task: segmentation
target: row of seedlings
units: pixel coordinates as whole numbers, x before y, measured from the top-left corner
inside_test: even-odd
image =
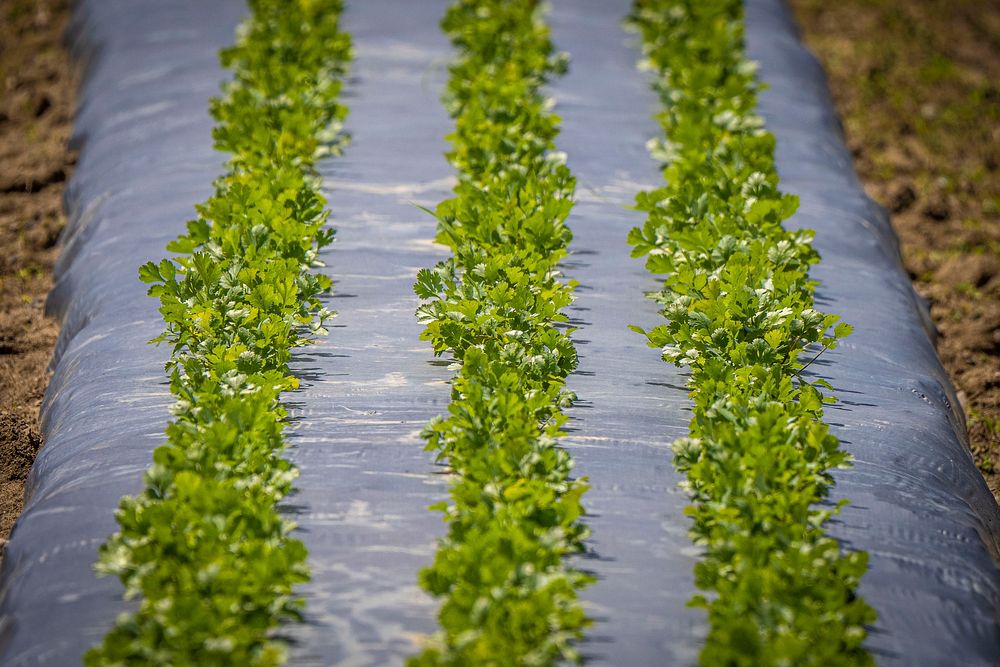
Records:
[[[349,37],[338,28],[342,0],[250,0],[251,14],[240,27],[235,45],[221,51],[222,63],[233,71],[233,79],[211,103],[216,148],[231,154],[225,175],[216,181],[214,195],[197,207],[198,217],[187,224],[187,232],[166,247],[178,257],[142,266],[140,276],[160,303],[167,330],[153,342],[169,343],[174,350],[166,368],[175,402],[166,444],[156,449],[141,494],[123,499],[116,515],[120,528],[101,548],[97,570],[120,577],[127,597],[141,597],[137,611],[122,615],[102,643],[85,654],[86,665],[280,665],[286,660],[286,645],[272,636],[279,623],[300,618],[302,603],[292,589],[309,578],[304,544],[289,535],[295,526],[277,508],[298,473],[283,457],[285,412],[280,393],[298,387],[288,365],[292,349],[309,343],[332,314],[321,305],[320,296],[331,288],[330,278],[314,273],[319,251],[333,240],[313,163],[322,155],[337,150],[336,136],[347,110],[337,101],[351,52]]]
[[[583,552],[587,531],[580,521],[585,481],[571,477],[571,456],[557,444],[572,396],[563,385],[578,361],[563,311],[572,301],[575,282],[562,280],[557,265],[566,255],[571,233],[564,223],[573,204],[575,180],[554,145],[559,123],[541,89],[548,79],[566,71],[566,57],[554,52],[539,0],[456,0],[441,23],[457,51],[443,101],[455,122],[448,158],[459,173],[454,197],[436,206],[437,241],[451,249],[451,257],[419,273],[414,289],[423,302],[417,313],[436,354],[450,354],[456,369],[447,416],[432,421],[424,432],[428,447],[453,474],[449,500],[431,508],[443,512],[448,528],[431,566],[420,572],[420,585],[443,601],[439,616],[441,629],[410,665],[549,665],[579,658],[572,645],[589,623],[576,595],[592,578],[567,564],[566,557]]]
[[[702,665],[867,665],[873,661],[862,645],[876,612],[855,592],[867,567],[867,553],[842,551],[837,541],[825,534],[825,525],[845,504],[828,502],[833,469],[849,465],[849,457],[824,422],[824,404],[833,402],[828,381],[802,374],[815,358],[850,333],[850,326],[814,308],[815,281],[809,278],[809,267],[818,261],[810,230],[788,231],[781,224],[797,210],[798,198],[780,192],[774,162],[775,141],[755,111],[757,92],[754,64],[745,57],[743,0],[636,0],[628,23],[642,35],[646,68],[653,70],[663,109],[657,116],[666,136],[650,143],[654,157],[664,162],[665,186],[638,194],[636,207],[648,214],[645,224],[628,235],[634,256],[647,256],[647,269],[667,276],[656,298],[668,322],[644,333],[666,361],[690,368],[689,388],[694,407],[689,436],[673,443],[675,465],[685,474],[693,538],[704,552],[695,569],[695,583],[706,594],[693,597],[692,604],[707,610],[710,628],[701,656]]]

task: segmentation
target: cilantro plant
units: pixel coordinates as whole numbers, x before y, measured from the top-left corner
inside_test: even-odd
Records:
[[[564,222],[573,204],[575,180],[554,147],[559,122],[540,90],[548,79],[565,71],[566,58],[554,52],[538,0],[456,0],[441,23],[457,51],[444,101],[456,124],[449,159],[459,173],[454,197],[437,206],[438,242],[450,248],[453,256],[418,274],[415,291],[424,300],[417,313],[436,354],[449,354],[457,368],[447,415],[433,421],[425,431],[428,447],[454,473],[449,500],[438,506],[449,526],[432,565],[419,574],[422,587],[444,600],[439,615],[441,630],[409,665],[547,665],[580,659],[572,644],[589,624],[576,595],[592,578],[566,564],[565,557],[582,552],[587,531],[580,521],[585,480],[572,478],[570,455],[557,445],[566,417],[561,410],[574,399],[563,384],[578,362],[563,309],[572,302],[574,282],[562,280],[558,268],[572,234]]]
[[[648,214],[645,224],[629,233],[634,257],[645,256],[649,271],[667,276],[656,297],[668,322],[643,333],[665,360],[691,369],[689,384],[694,407],[689,436],[673,443],[675,465],[686,475],[685,487],[691,498],[692,537],[705,553],[695,569],[695,584],[705,592],[690,603],[707,610],[710,630],[700,657],[701,665],[871,665],[874,661],[862,645],[876,612],[855,592],[867,567],[867,553],[843,550],[823,529],[845,502],[828,503],[833,469],[849,465],[849,457],[823,420],[823,405],[834,401],[829,383],[804,372],[815,358],[850,333],[850,326],[816,309],[809,267],[820,259],[811,245],[812,231],[788,231],[781,226],[797,209],[798,199],[779,190],[774,161],[775,140],[756,113],[755,65],[745,57],[742,0],[636,0],[628,24],[642,35],[646,67],[656,72],[655,85],[664,106],[658,117],[665,135],[651,142],[652,154],[664,162],[664,186],[637,195],[637,208]]]
[[[292,348],[308,344],[332,314],[321,305],[320,296],[331,288],[330,278],[314,273],[320,250],[333,240],[314,164],[318,157],[339,149],[338,133],[347,110],[337,101],[350,56],[350,38],[338,28],[342,0],[250,0],[251,15],[240,28],[235,46],[222,50],[222,61],[235,75],[211,106],[216,147],[231,154],[226,172],[183,235],[166,248],[179,256],[142,266],[138,274],[160,301],[167,330],[155,340],[173,346],[167,369],[175,402],[166,444],[156,449],[141,494],[123,499],[116,515],[120,529],[101,548],[96,570],[120,577],[128,598],[139,598],[138,610],[121,616],[101,644],[85,654],[85,665],[270,666],[284,663],[287,647],[273,635],[280,622],[298,619],[303,605],[292,589],[309,578],[304,544],[290,536],[295,524],[280,515],[277,505],[290,490],[297,471],[283,458],[285,413],[280,393],[298,386],[288,367]]]

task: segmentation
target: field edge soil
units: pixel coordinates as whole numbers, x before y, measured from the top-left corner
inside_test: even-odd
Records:
[[[63,40],[70,15],[70,0],[1,0],[0,5],[0,127],[0,245],[6,250],[0,257],[0,546],[4,545],[23,506],[25,481],[42,443],[38,413],[49,379],[48,367],[59,330],[58,323],[44,316],[44,303],[52,284],[52,270],[57,254],[57,242],[65,221],[63,213],[63,191],[75,165],[75,156],[67,147],[71,131],[77,77]]]
[[[902,0],[789,0],[805,42],[822,62],[857,172],[869,196],[887,209],[899,240],[904,263],[918,293],[930,302],[930,314],[940,334],[935,344],[955,388],[966,417],[971,452],[994,497],[1000,500],[1000,0],[925,0],[915,3]]]

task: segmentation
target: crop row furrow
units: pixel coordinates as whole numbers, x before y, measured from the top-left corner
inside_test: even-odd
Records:
[[[411,665],[546,665],[579,658],[573,644],[589,623],[576,592],[591,581],[588,575],[567,565],[566,557],[583,552],[587,529],[580,521],[585,480],[571,477],[572,458],[558,443],[566,417],[562,411],[573,399],[564,382],[578,361],[563,311],[573,300],[574,282],[563,280],[558,267],[572,235],[564,223],[573,205],[575,180],[554,145],[559,124],[540,88],[566,69],[566,57],[554,51],[538,0],[456,0],[441,23],[458,52],[443,101],[456,122],[448,157],[459,174],[453,197],[436,206],[437,241],[451,249],[452,255],[432,268],[419,271],[415,290],[423,301],[417,313],[436,354],[449,354],[456,368],[447,415],[433,421],[426,429],[427,447],[453,473],[449,500],[437,506],[449,525],[431,566],[421,571],[420,582],[427,591],[444,599],[439,615],[441,630]]]
[[[818,261],[810,230],[786,230],[782,224],[797,210],[798,198],[781,192],[774,162],[775,141],[755,111],[758,89],[754,64],[745,57],[743,0],[636,0],[628,23],[642,35],[646,67],[653,71],[663,110],[657,116],[665,135],[651,142],[652,155],[663,162],[666,185],[637,195],[637,208],[647,213],[646,223],[629,234],[634,256],[646,256],[649,271],[666,276],[657,299],[668,322],[643,333],[666,360],[690,369],[689,391],[694,404],[689,436],[674,442],[674,460],[690,496],[691,536],[704,553],[695,570],[695,583],[704,593],[690,602],[707,610],[710,628],[701,656],[702,665],[872,665],[863,643],[876,612],[855,592],[867,567],[867,553],[843,550],[824,528],[846,501],[828,502],[833,469],[849,466],[850,459],[824,421],[824,405],[834,401],[828,381],[806,372],[813,360],[850,333],[850,326],[815,308],[810,266]]]
[[[333,240],[314,164],[320,156],[339,150],[339,128],[347,110],[337,101],[351,51],[349,37],[338,28],[342,0],[250,0],[251,14],[239,28],[236,43],[221,52],[222,62],[234,75],[211,105],[216,148],[230,154],[226,171],[183,234],[166,248],[178,256],[142,266],[139,275],[159,302],[167,330],[153,342],[170,344],[173,353],[166,366],[175,402],[165,444],[156,449],[141,494],[123,499],[116,514],[120,530],[101,547],[97,571],[119,576],[127,597],[140,597],[137,611],[122,615],[102,643],[86,654],[87,665],[277,665],[285,662],[287,649],[272,633],[281,622],[299,618],[303,604],[292,588],[309,579],[305,545],[290,535],[295,525],[279,513],[278,503],[288,494],[298,471],[281,455],[285,447],[282,393],[298,386],[288,367],[292,349],[310,343],[331,315],[319,298],[332,287],[329,277],[314,273],[320,250]]]

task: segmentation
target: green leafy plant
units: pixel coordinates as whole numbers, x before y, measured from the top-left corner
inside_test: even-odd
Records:
[[[441,511],[450,526],[432,565],[421,572],[420,583],[427,591],[444,599],[439,616],[441,630],[422,653],[410,659],[410,665],[548,665],[580,658],[572,645],[589,623],[577,599],[577,590],[591,582],[590,576],[565,564],[565,557],[582,552],[587,530],[580,521],[586,480],[571,477],[571,456],[557,445],[566,417],[561,411],[574,399],[563,384],[578,362],[562,310],[572,302],[573,281],[562,281],[558,268],[572,234],[564,223],[573,203],[575,180],[553,148],[559,125],[539,87],[566,69],[566,57],[555,53],[537,0],[457,0],[441,23],[460,54],[453,64],[444,103],[456,121],[449,158],[459,174],[455,197],[437,206],[438,242],[450,248],[453,256],[418,274],[415,291],[424,301],[417,313],[436,354],[450,354],[458,368],[447,413],[426,428],[427,448],[453,472],[450,500],[432,508]]]
[[[684,486],[691,497],[692,538],[705,552],[695,569],[696,585],[708,594],[695,596],[690,604],[707,609],[710,628],[700,660],[702,665],[870,665],[873,660],[862,645],[876,612],[855,593],[867,565],[867,553],[844,552],[823,526],[847,502],[827,503],[834,468],[849,466],[850,458],[823,421],[823,406],[833,401],[830,383],[804,373],[816,358],[850,333],[850,326],[814,308],[815,282],[809,278],[809,267],[820,259],[811,245],[811,230],[787,231],[781,225],[797,210],[797,198],[780,192],[774,164],[774,139],[756,113],[755,65],[744,56],[742,0],[636,0],[628,24],[642,35],[646,69],[651,69],[664,107],[658,116],[665,135],[649,143],[653,156],[664,162],[665,186],[639,194],[635,206],[648,214],[645,224],[628,234],[634,257],[645,256],[648,270],[665,276],[663,289],[655,295],[668,322],[643,333],[667,361],[689,368],[693,415],[689,436],[673,443],[675,466],[687,476]]]
[[[288,367],[292,349],[310,343],[331,315],[319,298],[332,287],[329,277],[314,273],[320,250],[333,240],[313,163],[340,147],[339,128],[347,110],[337,100],[350,56],[350,38],[339,29],[340,0],[250,0],[251,15],[241,26],[236,44],[220,54],[235,76],[211,104],[216,148],[231,153],[226,172],[183,235],[166,247],[180,256],[141,266],[139,276],[159,302],[167,330],[153,342],[171,344],[170,389],[176,399],[165,445],[156,449],[140,495],[124,498],[116,515],[120,529],[101,547],[96,571],[120,577],[127,597],[140,597],[138,611],[122,615],[102,643],[85,654],[86,665],[282,665],[287,647],[272,634],[281,622],[298,619],[303,605],[292,589],[309,578],[305,546],[291,535],[295,524],[280,515],[277,505],[289,491],[298,471],[282,457],[285,413],[279,395],[298,386]]]

